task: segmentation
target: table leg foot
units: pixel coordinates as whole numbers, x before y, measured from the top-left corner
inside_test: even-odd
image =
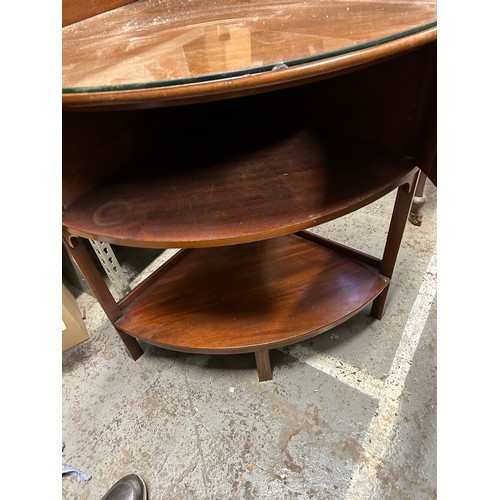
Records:
[[[422,209],[427,201],[427,197],[424,195],[420,197],[414,197],[414,198],[409,217],[409,221],[414,225],[421,226],[423,218]]]
[[[427,203],[427,197],[424,193],[425,186],[427,178],[422,172],[420,174],[416,188],[412,202],[409,216],[409,220],[413,225],[420,226],[422,225],[423,216],[422,211],[423,206]]]
[[[371,312],[370,310],[370,315],[376,319],[381,320],[384,315],[385,311],[386,302],[388,294],[388,287],[372,302]]]
[[[119,330],[119,329],[115,328],[115,329],[123,342],[131,358],[135,361],[142,356],[144,352],[142,348],[137,339],[130,335]]]
[[[258,377],[260,382],[265,381],[272,380],[272,371],[269,354],[269,350],[255,352],[256,363],[257,367]]]

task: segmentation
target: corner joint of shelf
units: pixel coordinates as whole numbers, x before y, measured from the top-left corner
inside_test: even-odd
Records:
[[[420,170],[417,166],[411,170],[411,171],[405,180],[405,181],[402,185],[403,190],[404,188],[405,193],[410,194],[414,192],[416,188],[420,174]]]
[[[62,234],[64,243],[71,248],[75,248],[75,243],[74,245],[73,239],[75,239],[78,237],[77,236],[70,234],[67,230],[63,229]]]

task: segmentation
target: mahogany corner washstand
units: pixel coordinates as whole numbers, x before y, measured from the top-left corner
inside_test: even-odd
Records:
[[[172,350],[209,354],[255,353],[259,381],[273,378],[268,350],[313,337],[347,320],[371,302],[371,315],[380,320],[420,171],[436,183],[436,5],[434,1],[317,1],[298,4],[287,0],[271,4],[258,0],[249,2],[213,1],[207,9],[205,1],[104,1],[96,12],[89,3],[63,1],[63,165],[63,241],[134,360],[143,353],[137,339]],[[133,247],[182,249],[123,298],[115,300],[87,248],[86,239]],[[345,215],[370,203],[398,188],[383,255],[378,258],[318,236],[307,229]]]

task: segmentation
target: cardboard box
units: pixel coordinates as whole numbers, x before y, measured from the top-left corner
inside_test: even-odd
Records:
[[[62,351],[64,351],[79,344],[88,339],[88,333],[85,325],[82,316],[75,298],[64,283],[62,285]]]

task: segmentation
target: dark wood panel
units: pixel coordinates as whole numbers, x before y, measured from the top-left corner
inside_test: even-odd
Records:
[[[416,136],[422,132],[432,135],[432,127],[427,131],[432,124],[424,120],[424,116],[433,112],[435,118],[435,103],[430,102],[430,96],[436,93],[436,89],[428,85],[429,73],[435,70],[435,45],[431,44],[406,54],[354,72],[297,89],[297,101],[301,107],[301,113],[318,129],[344,137],[348,137],[374,144],[415,156]]]
[[[145,292],[122,311],[123,315],[116,323],[117,327],[150,343],[175,350],[221,354],[253,351],[290,344],[317,334],[353,315],[378,295],[389,283],[388,279],[330,249],[295,235],[289,235],[275,239],[230,247],[184,250],[184,255]]]
[[[137,162],[151,146],[153,136],[152,131],[146,124],[149,118],[143,111],[133,112],[83,113],[63,112],[62,117],[62,196],[63,208],[67,207],[71,202],[87,193],[132,163]]]
[[[275,138],[255,135],[255,141],[250,141],[251,149],[231,148],[231,141],[222,133],[219,139],[212,135],[192,147],[171,145],[161,159],[155,157],[150,164],[139,162],[133,169],[71,204],[63,214],[63,225],[73,234],[130,246],[155,247],[182,247],[215,246],[253,241],[285,234],[316,225],[346,214],[375,200],[398,186],[414,167],[411,159],[352,141],[339,140],[306,129],[286,136]],[[258,140],[269,141],[256,147]]]

